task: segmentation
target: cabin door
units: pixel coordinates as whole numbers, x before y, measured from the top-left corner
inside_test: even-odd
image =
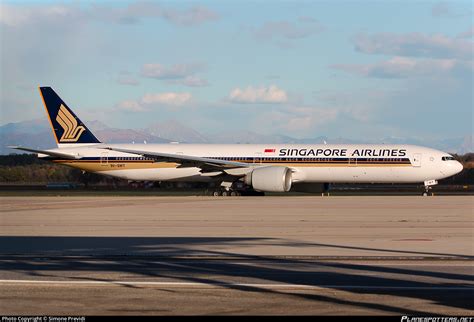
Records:
[[[262,153],[260,152],[256,152],[253,161],[254,164],[261,164],[262,162],[263,156],[262,158]]]
[[[100,163],[103,166],[107,166],[108,164],[108,152],[103,152],[102,154],[101,152]]]

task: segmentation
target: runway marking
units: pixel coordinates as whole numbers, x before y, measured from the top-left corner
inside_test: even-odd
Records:
[[[437,287],[399,286],[381,286],[347,285],[317,285],[295,284],[270,284],[248,283],[211,283],[189,282],[164,282],[142,281],[69,281],[47,280],[0,280],[0,284],[41,284],[80,285],[115,285],[138,286],[150,286],[173,287],[249,287],[271,289],[312,289],[316,290],[331,289],[359,289],[376,290],[380,289],[389,290],[424,290],[441,291],[470,290],[474,291],[474,286],[441,286]]]

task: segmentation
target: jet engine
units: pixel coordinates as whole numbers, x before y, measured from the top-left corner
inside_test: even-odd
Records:
[[[250,173],[245,176],[244,180],[246,184],[250,185],[254,189],[258,191],[267,192],[287,192],[291,189],[292,179],[292,172],[289,168],[285,167],[277,166],[271,166],[267,167],[260,167],[256,168]]]

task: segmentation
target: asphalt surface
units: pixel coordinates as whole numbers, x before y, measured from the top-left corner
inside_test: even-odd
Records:
[[[474,315],[474,288],[473,197],[454,197],[263,197],[235,198],[179,197],[145,198],[99,197],[78,197],[0,198],[0,314],[80,314],[375,314]]]

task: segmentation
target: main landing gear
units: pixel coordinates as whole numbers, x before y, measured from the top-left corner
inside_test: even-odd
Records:
[[[422,194],[422,196],[432,196],[435,194],[431,191],[432,189],[432,187],[438,184],[438,181],[436,180],[429,180],[424,182],[424,187],[425,191]]]
[[[229,182],[223,181],[220,186],[215,188],[210,194],[215,197],[221,196],[225,197],[229,196],[233,197],[238,196],[264,196],[265,194],[264,192],[256,191],[252,189],[252,187],[247,185],[240,181]]]
[[[216,197],[219,196],[225,196],[223,197],[232,196],[240,196],[243,185],[239,183],[235,182],[232,182],[222,181],[220,187],[216,188],[212,193],[212,195]]]
[[[228,190],[222,189],[218,189],[214,191],[213,190],[212,195],[216,197],[219,196],[225,196],[223,197],[230,196],[240,196],[242,195],[240,191]]]

